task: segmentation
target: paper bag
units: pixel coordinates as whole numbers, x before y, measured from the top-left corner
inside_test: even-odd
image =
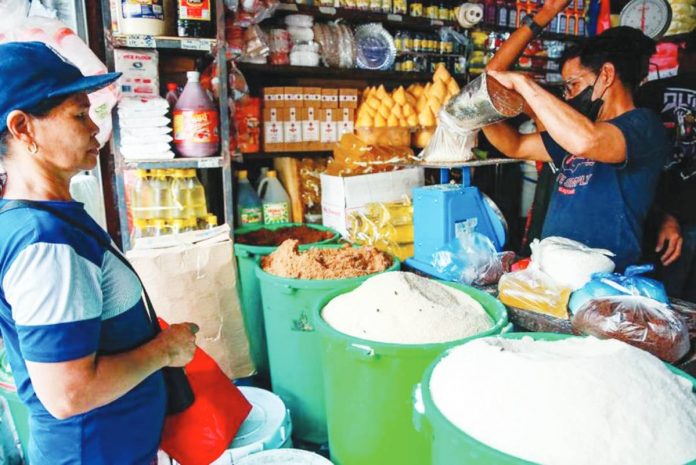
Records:
[[[233,244],[228,235],[224,234],[211,239],[196,243],[181,243],[171,247],[156,249],[137,249],[128,252],[127,256],[140,276],[152,300],[157,315],[169,323],[194,322],[201,328],[197,336],[197,344],[214,359],[227,376],[232,379],[250,376],[256,371],[249,353],[249,345],[243,322],[237,288],[237,271],[233,253]]]

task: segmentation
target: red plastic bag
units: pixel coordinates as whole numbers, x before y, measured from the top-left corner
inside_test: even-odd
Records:
[[[166,416],[161,444],[161,448],[181,465],[208,465],[216,460],[230,445],[241,425],[250,412],[252,407],[239,390],[227,377],[214,360],[200,348],[196,348],[193,360],[187,365],[185,369],[195,397],[194,403],[186,410],[178,414]],[[163,329],[168,326],[160,320]]]

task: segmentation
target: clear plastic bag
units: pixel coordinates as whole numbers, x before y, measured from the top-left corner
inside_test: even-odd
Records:
[[[644,274],[653,271],[654,267],[650,265],[628,267],[623,275],[616,273],[597,273],[592,276],[592,280],[572,294],[569,304],[570,311],[574,313],[589,300],[620,295],[632,295],[648,297],[664,304],[668,304],[669,300],[664,286],[661,282],[641,276]]]
[[[610,338],[617,339],[647,351],[665,361],[674,362],[682,358],[690,349],[688,328],[680,316],[667,305],[643,296],[616,296],[591,300],[585,303],[572,318],[572,325],[576,332],[601,338]]]
[[[438,272],[445,275],[445,279],[469,285],[473,284],[481,286],[496,284],[505,272],[509,270],[514,258],[514,253],[510,252],[498,253],[492,241],[484,235],[473,231],[468,231],[458,235],[455,239],[433,254],[431,263]]]
[[[567,306],[570,295],[570,288],[559,285],[552,277],[533,267],[521,271],[505,274],[499,281],[499,299],[505,304],[517,308],[568,320],[568,313]]]

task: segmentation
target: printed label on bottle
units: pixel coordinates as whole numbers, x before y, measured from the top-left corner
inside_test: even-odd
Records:
[[[178,0],[179,20],[198,20],[211,21],[211,0]]]
[[[262,212],[261,208],[257,207],[250,208],[240,208],[240,220],[242,225],[247,225],[258,224],[263,221]]]
[[[122,14],[124,19],[139,19],[164,20],[163,0],[121,0],[122,4]]]
[[[173,120],[175,142],[214,143],[219,143],[218,122],[218,115],[216,111],[212,110],[175,110]]]
[[[289,207],[287,202],[283,202],[281,203],[267,203],[263,204],[263,215],[264,223],[266,224],[289,223]]]

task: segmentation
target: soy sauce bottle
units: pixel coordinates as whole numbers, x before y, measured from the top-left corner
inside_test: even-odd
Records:
[[[205,38],[215,38],[215,21],[214,0],[177,0],[177,35],[180,37]]]

